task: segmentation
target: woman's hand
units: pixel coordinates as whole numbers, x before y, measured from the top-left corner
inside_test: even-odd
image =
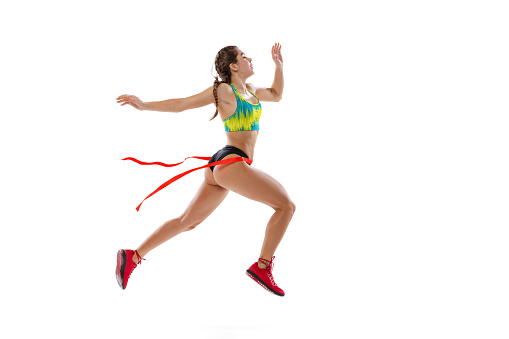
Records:
[[[129,95],[125,94],[126,95],[122,95],[117,98],[117,103],[121,103],[121,106],[128,104],[135,108],[139,110],[144,110],[144,104],[146,104],[137,97],[133,95]]]
[[[276,67],[282,67],[283,65],[283,60],[281,52],[281,45],[278,43],[276,43],[272,48],[272,58],[274,61],[276,65]]]

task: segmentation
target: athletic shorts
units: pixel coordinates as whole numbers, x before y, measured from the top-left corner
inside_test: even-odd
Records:
[[[221,160],[228,155],[233,154],[235,154],[243,157],[249,159],[245,152],[238,148],[233,146],[227,145],[214,154],[211,158],[208,163],[210,163],[215,162]],[[213,168],[216,166],[210,166],[210,168],[213,173]]]

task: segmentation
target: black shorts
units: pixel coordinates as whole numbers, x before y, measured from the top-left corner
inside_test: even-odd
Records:
[[[221,160],[228,155],[232,154],[236,154],[245,158],[249,159],[245,152],[238,148],[233,146],[227,145],[214,154],[211,158],[208,163],[216,162],[217,161]],[[216,166],[210,166],[210,168],[213,173],[213,168]]]

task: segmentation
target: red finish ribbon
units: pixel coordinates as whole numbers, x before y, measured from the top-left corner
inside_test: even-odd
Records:
[[[251,165],[252,160],[247,158],[241,157],[234,157],[236,158],[225,159],[210,163],[206,165],[192,169],[175,176],[161,185],[154,191],[145,198],[136,208],[138,212],[143,202],[150,197],[167,186],[186,175],[194,171],[204,168],[212,166],[216,166],[221,164],[225,164],[243,161]],[[131,157],[121,159],[123,160],[130,160],[135,162],[141,165],[157,165],[165,167],[171,167],[176,166],[182,164],[186,160],[190,158],[194,158],[208,161],[212,157],[188,157],[183,161],[179,163],[173,164],[167,164],[159,162],[150,162],[152,163],[143,162]]]

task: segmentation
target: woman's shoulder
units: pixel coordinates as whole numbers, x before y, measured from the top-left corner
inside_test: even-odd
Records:
[[[217,93],[220,94],[226,95],[230,94],[233,95],[234,93],[231,85],[223,82],[224,83],[220,83],[217,88]]]
[[[223,82],[219,84],[217,88],[218,94],[219,92],[224,93],[233,93],[233,90],[230,84]]]
[[[217,94],[220,101],[235,102],[235,95],[233,90],[229,83],[220,83],[217,88]]]

